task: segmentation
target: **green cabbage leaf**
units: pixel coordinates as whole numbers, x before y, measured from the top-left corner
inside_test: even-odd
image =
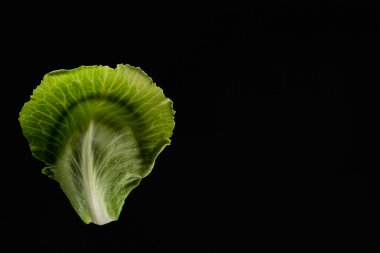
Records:
[[[46,74],[41,83],[34,91],[30,101],[23,106],[19,119],[23,132],[29,143],[33,156],[47,165],[41,172],[57,181],[77,213],[84,222],[102,225],[118,219],[126,198],[129,194],[151,171],[158,155],[169,143],[175,125],[172,101],[166,97],[161,89],[139,68],[120,64],[115,69],[105,66],[84,66],[69,70],[58,70]]]

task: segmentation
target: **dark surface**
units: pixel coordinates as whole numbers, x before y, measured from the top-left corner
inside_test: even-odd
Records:
[[[142,7],[125,9],[117,6],[104,6],[97,10],[85,11],[75,9],[61,14],[55,11],[31,14],[15,13],[16,20],[4,20],[6,65],[2,90],[4,138],[3,149],[1,218],[5,235],[0,240],[6,252],[19,246],[51,252],[121,252],[150,252],[161,250],[168,252],[216,252],[227,247],[241,253],[243,248],[276,247],[322,248],[332,242],[338,247],[357,243],[359,234],[371,241],[370,228],[378,228],[380,208],[380,174],[366,163],[374,154],[362,140],[368,140],[373,119],[378,115],[366,116],[373,107],[375,92],[369,85],[378,85],[378,35],[379,7],[346,1],[325,5],[314,3],[301,6],[280,4],[245,7],[219,6],[215,8],[178,7],[175,11],[143,11]],[[43,164],[32,157],[17,120],[18,113],[46,72],[57,69],[99,64],[115,67],[119,63],[129,63],[145,70],[173,101],[176,112],[176,126],[171,145],[159,156],[153,171],[127,199],[119,221],[101,227],[82,223],[56,182],[40,174]],[[365,150],[366,158],[360,157]]]

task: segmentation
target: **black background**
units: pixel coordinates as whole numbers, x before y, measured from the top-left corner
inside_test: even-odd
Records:
[[[377,114],[372,114],[378,70],[378,35],[379,5],[342,1],[323,4],[313,1],[300,5],[289,5],[284,2],[246,6],[219,5],[214,7],[172,6],[120,6],[108,4],[83,8],[65,5],[55,7],[45,6],[46,10],[23,6],[24,13],[12,8],[3,10],[14,14],[2,20],[3,36],[3,70],[2,99],[4,136],[1,193],[2,247],[9,250],[24,246],[41,251],[67,252],[74,251],[110,252],[114,250],[132,252],[214,252],[228,248],[240,253],[244,248],[277,247],[322,248],[331,243],[337,246],[359,244],[360,234],[370,242],[376,233],[368,232],[379,225],[380,197],[380,177],[375,166],[365,163],[376,154],[361,140],[370,140],[370,130]],[[153,171],[128,198],[118,221],[104,226],[86,225],[81,221],[56,183],[40,173],[43,164],[32,157],[18,122],[18,113],[44,75],[51,70],[98,64],[114,67],[119,63],[127,63],[145,70],[173,101],[176,112],[176,126],[171,143],[159,157]],[[365,150],[366,158],[360,155]]]

